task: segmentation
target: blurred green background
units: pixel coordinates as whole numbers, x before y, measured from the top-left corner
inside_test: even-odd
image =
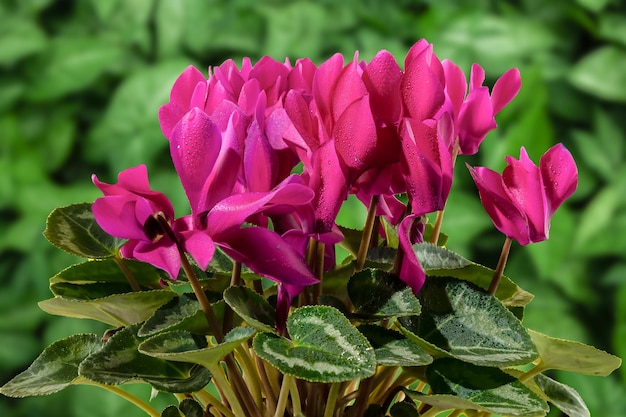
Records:
[[[526,326],[555,336],[579,340],[626,358],[626,105],[626,8],[620,0],[412,1],[357,0],[327,1],[191,0],[96,0],[92,1],[0,0],[0,333],[0,385],[25,368],[51,342],[77,332],[102,332],[102,328],[92,322],[46,316],[35,303],[50,297],[47,279],[75,260],[48,244],[41,235],[47,214],[55,207],[95,199],[98,195],[89,178],[95,171],[103,181],[114,182],[118,171],[142,163],[148,164],[153,187],[167,193],[183,211],[184,199],[167,154],[167,142],[158,128],[157,108],[166,101],[174,79],[190,63],[203,70],[231,58],[271,56],[277,59],[309,57],[319,64],[336,51],[370,60],[379,49],[391,50],[401,63],[410,45],[423,37],[434,44],[436,55],[456,61],[468,74],[473,61],[484,66],[490,83],[511,66],[520,68],[524,87],[513,103],[498,116],[499,129],[488,136],[477,156],[460,160],[501,170],[507,153],[517,157],[523,144],[535,161],[553,143],[564,142],[579,163],[580,185],[574,197],[554,216],[550,241],[524,247],[514,245],[506,273],[537,297],[527,310]],[[449,247],[488,266],[495,266],[503,239],[494,229],[483,210],[464,164],[459,163],[443,228],[450,236]],[[0,397],[0,416],[142,416],[135,408],[96,388],[73,387],[51,397],[16,400]],[[626,415],[626,370],[605,379],[561,373],[556,378],[577,388],[596,417]],[[341,223],[360,227],[362,209],[342,212]],[[150,393],[141,386],[137,393],[147,399]]]

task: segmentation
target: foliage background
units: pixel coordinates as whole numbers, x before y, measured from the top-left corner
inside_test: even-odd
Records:
[[[46,316],[35,303],[49,297],[48,278],[74,261],[50,245],[41,236],[47,214],[55,207],[94,199],[99,195],[89,181],[91,172],[111,183],[122,169],[142,163],[148,164],[153,187],[169,194],[182,211],[184,197],[167,156],[167,142],[161,134],[157,118],[157,107],[166,101],[174,79],[190,63],[202,69],[231,58],[270,56],[279,59],[309,56],[318,64],[335,52],[370,60],[379,49],[389,49],[401,62],[411,44],[425,36],[434,46],[436,55],[456,61],[468,74],[473,61],[483,66],[491,83],[509,67],[520,67],[523,80],[522,93],[498,117],[499,129],[488,136],[478,155],[465,161],[500,170],[507,154],[517,156],[523,144],[535,161],[553,143],[564,142],[579,163],[580,187],[572,199],[554,216],[550,241],[523,248],[515,244],[506,273],[537,297],[526,312],[526,326],[559,337],[580,340],[626,358],[626,117],[626,10],[619,0],[519,0],[515,1],[459,0],[342,1],[168,0],[0,0],[0,285],[0,385],[25,368],[51,342],[77,332],[100,332],[104,330],[91,322]],[[459,163],[443,229],[450,235],[449,248],[493,268],[503,240],[490,224],[464,165]],[[0,416],[141,416],[133,407],[95,388],[72,387],[55,396],[22,400],[0,398]],[[561,373],[558,379],[577,388],[595,416],[626,415],[625,370],[605,379]],[[343,224],[360,227],[364,210],[352,202],[340,217]],[[139,394],[147,398],[150,393],[139,387]]]

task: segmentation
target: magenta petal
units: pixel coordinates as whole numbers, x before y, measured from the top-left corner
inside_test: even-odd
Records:
[[[578,171],[574,160],[570,152],[561,144],[557,144],[551,148],[541,157],[539,167],[548,206],[548,217],[551,217],[559,206],[576,190],[578,181]]]
[[[399,120],[401,108],[400,85],[400,81],[402,77],[402,71],[392,54],[387,51],[383,50],[378,53],[366,67],[363,73],[363,80],[370,95],[372,112],[377,117],[389,124]]]
[[[457,132],[459,139],[460,153],[464,155],[471,155],[477,152],[480,144],[488,132],[497,126],[494,120],[492,106],[487,87],[482,87],[471,91],[462,107],[457,120]]]
[[[143,224],[138,222],[135,214],[136,196],[128,195],[118,195],[116,196],[109,196],[96,199],[92,206],[92,211],[98,224],[104,231],[113,236],[124,239],[145,239],[145,234],[143,230]]]
[[[403,254],[401,267],[399,273],[399,278],[407,284],[416,296],[419,291],[425,282],[426,276],[413,249],[409,235],[411,231],[414,222],[419,216],[415,215],[411,215],[404,218],[400,224],[398,229],[399,247]]]
[[[471,68],[470,75],[470,83],[469,90],[470,92],[483,86],[483,84],[485,77],[485,71],[481,66],[477,64],[473,64]]]
[[[466,164],[475,183],[479,192],[481,201],[485,209],[495,226],[500,232],[524,245],[530,243],[529,230],[527,222],[524,214],[510,199],[503,187],[501,175],[489,169],[481,167],[474,168]]]
[[[525,213],[528,223],[530,234],[530,240],[534,242],[541,241],[547,239],[549,227],[549,216],[547,216],[547,204],[538,167],[531,161],[525,150],[522,146],[519,160],[509,157],[507,159],[508,166],[504,170],[502,174],[502,181],[506,192],[517,207]]]
[[[277,176],[278,160],[276,153],[271,147],[266,136],[259,125],[259,123],[256,118],[249,127],[244,150],[243,166],[247,189],[253,192],[260,192],[269,191],[275,184]]]
[[[445,89],[452,108],[454,116],[458,116],[462,104],[465,98],[467,90],[467,83],[465,75],[459,66],[449,60],[444,60],[442,63],[444,70],[446,82]]]
[[[332,119],[335,121],[339,119],[349,106],[350,106],[356,101],[361,99],[367,94],[367,90],[359,72],[360,72],[356,60],[354,60],[346,65],[339,75],[332,92],[332,99],[331,103],[332,113]],[[368,112],[370,112],[368,105]]]
[[[376,128],[369,104],[369,96],[366,95],[349,106],[337,121],[334,127],[332,135],[335,137],[335,147],[339,156],[345,165],[348,167],[352,174],[350,179],[353,180],[372,164],[374,163],[377,157],[377,133]]]
[[[319,66],[315,74],[313,81],[313,92],[319,111],[322,115],[329,116],[332,114],[332,99],[334,92],[334,88],[338,77],[342,70],[344,60],[343,55],[337,53]]]
[[[519,70],[516,68],[512,68],[503,74],[495,83],[492,92],[491,97],[493,108],[493,114],[495,115],[501,111],[518,93],[520,91],[522,82]]]
[[[199,70],[192,66],[188,66],[181,74],[174,83],[170,95],[170,101],[177,104],[181,107],[189,106],[191,99],[198,83],[206,83],[206,78]]]
[[[183,237],[185,251],[191,255],[194,260],[202,270],[205,270],[208,266],[212,259],[215,251],[215,246],[213,241],[209,235],[203,230],[194,229],[194,230],[180,233]]]
[[[202,191],[210,174],[221,147],[221,133],[217,127],[206,114],[197,108],[193,108],[184,116],[172,132],[170,147],[173,162],[194,213],[199,209],[199,203],[202,197]]]
[[[254,272],[280,283],[298,286],[307,286],[320,282],[311,272],[302,256],[278,234],[268,229],[257,227],[246,227],[239,229],[231,230],[221,244],[226,244],[223,249],[234,259],[246,265]]]
[[[434,116],[444,103],[445,98],[444,89],[437,74],[431,69],[428,60],[428,55],[430,51],[427,49],[414,58],[408,65],[401,81],[401,94],[409,116],[420,121],[433,118]]]
[[[138,242],[136,246],[133,249],[133,258],[146,262],[158,268],[165,270],[169,274],[172,279],[176,279],[180,270],[181,262],[179,253],[174,243],[165,238],[156,243],[148,242]]]

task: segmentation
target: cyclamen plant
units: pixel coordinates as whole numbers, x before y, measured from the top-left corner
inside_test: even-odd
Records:
[[[522,84],[518,69],[507,70],[489,90],[482,67],[473,65],[468,83],[461,69],[449,60],[439,61],[430,44],[422,39],[409,50],[402,69],[390,53],[382,50],[368,63],[336,54],[318,67],[308,59],[280,63],[266,56],[253,65],[248,58],[238,67],[232,60],[210,70],[208,78],[191,66],[174,82],[169,101],[158,111],[162,131],[169,141],[172,160],[190,204],[189,214],[177,217],[168,196],[151,189],[145,165],[121,171],[115,185],[92,179],[104,196],[93,202],[58,208],[50,214],[44,234],[55,246],[90,260],[62,270],[49,281],[54,298],[39,303],[50,314],[98,320],[111,326],[104,336],[80,334],[52,343],[30,367],[0,388],[3,394],[16,397],[50,394],[76,384],[97,385],[127,399],[153,417],[191,416],[320,416],[544,416],[549,410],[548,402],[570,416],[590,415],[576,391],[543,374],[552,369],[606,376],[621,365],[621,359],[581,343],[553,338],[523,327],[521,318],[533,296],[502,274],[513,239],[521,245],[547,240],[552,214],[577,189],[577,168],[571,155],[561,143],[549,149],[535,166],[522,147],[519,160],[509,157],[503,173],[468,165],[482,202],[495,227],[507,237],[496,270],[479,265],[445,248],[448,237],[440,232],[457,156],[475,154],[487,133],[496,127],[495,117],[517,94]],[[117,386],[126,383],[146,383],[156,392],[174,393],[178,402],[161,411]],[[337,214],[351,193],[369,209],[362,231],[336,225]],[[337,245],[349,252],[347,259],[335,259]],[[437,212],[432,225],[425,215]]]

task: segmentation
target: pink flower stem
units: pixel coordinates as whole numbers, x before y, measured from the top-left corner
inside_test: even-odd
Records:
[[[488,291],[492,295],[496,293],[499,284],[503,274],[511,247],[512,240],[510,237],[506,237],[505,242],[504,242],[499,260],[491,282]]]
[[[430,241],[433,244],[437,245],[439,238],[443,219],[445,210],[445,203],[442,210],[438,211]],[[455,163],[460,149],[458,138],[457,138],[454,143],[452,154],[452,166],[454,170]]]
[[[366,220],[364,226],[355,264],[355,273],[363,269],[372,237],[374,227],[376,210],[378,204],[379,196],[374,194],[371,199]]]

